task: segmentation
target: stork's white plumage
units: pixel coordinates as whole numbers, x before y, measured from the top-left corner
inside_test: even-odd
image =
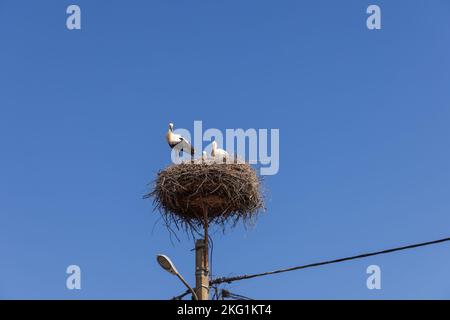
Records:
[[[203,151],[202,154],[202,159],[204,162],[207,158],[207,154],[206,151]]]
[[[211,156],[214,158],[225,159],[229,156],[228,152],[225,151],[225,150],[218,148],[217,149],[217,145],[216,141],[213,141],[212,144]]]
[[[189,153],[193,156],[195,152],[194,149],[189,142],[189,141],[182,137],[181,135],[173,133],[173,127],[174,127],[173,123],[169,123],[169,129],[166,135],[166,139],[169,145],[172,149],[176,148],[179,152],[183,151]]]

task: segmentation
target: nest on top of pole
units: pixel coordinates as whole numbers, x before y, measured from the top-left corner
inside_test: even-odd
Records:
[[[145,197],[152,197],[157,208],[161,213],[167,225],[174,223],[178,229],[181,228],[195,232],[200,227],[206,227],[210,224],[218,224],[224,228],[228,222],[232,222],[233,226],[240,220],[247,222],[259,212],[264,209],[264,203],[261,191],[261,181],[255,170],[247,163],[225,163],[217,162],[211,159],[199,159],[192,161],[188,161],[178,164],[171,165],[159,172],[155,181],[153,190]]]

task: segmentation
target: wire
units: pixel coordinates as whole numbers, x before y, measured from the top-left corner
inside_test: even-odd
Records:
[[[362,254],[339,259],[331,260],[299,266],[267,272],[260,273],[256,274],[231,277],[226,278],[226,277],[217,278],[210,281],[210,285],[215,284],[226,283],[230,283],[236,281],[258,277],[274,274],[292,271],[302,269],[343,262],[346,261],[364,258],[372,256],[390,253],[403,250],[411,249],[419,247],[431,245],[445,242],[450,241],[450,237],[442,239],[426,242],[409,245],[390,249],[379,251]]]
[[[211,289],[214,290],[213,297],[212,295],[212,300],[219,300],[219,297],[218,286],[212,286]]]
[[[224,298],[229,298],[235,300],[252,300],[254,299],[245,296],[233,293],[225,289],[222,289],[221,296]]]
[[[182,294],[179,295],[172,298],[171,300],[182,300],[182,298],[190,293],[190,290],[189,289],[187,290]]]
[[[209,264],[209,273],[210,277],[213,277],[213,255],[214,245],[212,237],[208,234],[208,247],[210,251],[209,256],[210,261]]]

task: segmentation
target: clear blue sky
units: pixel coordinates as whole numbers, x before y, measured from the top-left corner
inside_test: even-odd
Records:
[[[172,243],[150,201],[142,199],[157,171],[170,163],[170,154],[164,136],[169,120],[179,127],[192,129],[194,120],[202,120],[206,128],[280,128],[280,172],[267,178],[267,210],[252,229],[237,228],[214,235],[213,273],[222,276],[265,271],[448,236],[450,231],[450,4],[447,0],[419,1],[210,1],[36,1],[0,0],[0,298],[87,299],[95,298],[166,299],[185,291],[181,283],[156,265],[155,253],[169,254],[190,283],[194,282],[193,240],[181,235],[181,242]],[[342,298],[450,298],[450,245],[443,245],[235,283],[225,288],[253,298],[279,299]],[[73,2],[82,7],[82,31],[68,31],[65,25],[66,7]],[[66,290],[66,267],[74,263],[82,268],[82,291]],[[369,31],[366,27],[367,5],[378,4],[382,10],[382,31]],[[382,290],[366,289],[366,268],[375,263],[382,269]]]

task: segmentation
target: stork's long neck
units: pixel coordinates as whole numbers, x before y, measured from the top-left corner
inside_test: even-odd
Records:
[[[166,137],[169,143],[170,142],[173,140],[173,130],[170,126],[169,129],[166,135]]]
[[[169,125],[169,129],[167,133],[168,138],[169,137],[172,137],[173,135],[173,126],[171,125]]]

